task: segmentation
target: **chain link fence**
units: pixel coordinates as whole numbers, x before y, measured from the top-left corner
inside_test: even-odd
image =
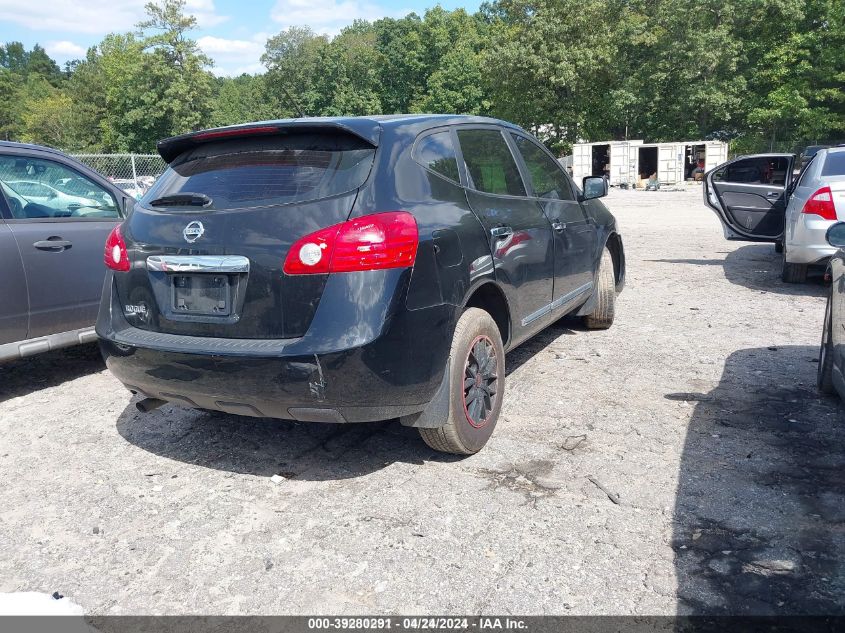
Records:
[[[73,157],[106,177],[118,187],[138,199],[150,188],[155,181],[164,171],[166,167],[165,161],[158,154],[72,154]]]

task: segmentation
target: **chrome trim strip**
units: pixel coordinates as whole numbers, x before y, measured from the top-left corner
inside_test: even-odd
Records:
[[[250,268],[249,259],[243,256],[148,256],[147,261],[148,270],[160,272],[233,273],[248,273]]]
[[[578,288],[577,288],[552,302],[551,307],[552,311],[558,309],[587,291],[592,289],[593,285],[593,282],[587,282],[587,283]]]
[[[547,304],[538,310],[522,319],[521,323],[523,327],[551,312],[551,304]]]
[[[524,327],[545,315],[570,303],[586,292],[592,290],[593,286],[593,282],[589,282],[562,296],[545,306],[524,318],[521,322],[522,326]]]

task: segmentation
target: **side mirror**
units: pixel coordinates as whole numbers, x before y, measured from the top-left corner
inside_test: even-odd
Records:
[[[586,200],[594,199],[606,196],[608,192],[607,181],[604,177],[583,177],[583,199]]]
[[[832,246],[838,248],[845,248],[845,222],[839,222],[829,227],[826,233],[826,241]]]

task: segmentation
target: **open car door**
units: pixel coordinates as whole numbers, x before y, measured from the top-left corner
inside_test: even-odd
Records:
[[[704,181],[704,202],[715,211],[723,226],[726,239],[761,242],[776,242],[782,239],[785,223],[786,199],[792,179],[792,173],[795,157],[788,154],[763,154],[741,157],[725,163],[706,173]]]

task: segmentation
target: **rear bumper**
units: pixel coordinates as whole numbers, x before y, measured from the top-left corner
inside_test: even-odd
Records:
[[[788,262],[798,264],[815,264],[822,263],[836,253],[837,249],[829,245],[826,240],[826,232],[836,221],[827,220],[816,215],[806,214],[799,214],[794,224],[791,225],[787,231],[785,242],[786,246],[786,258]]]
[[[360,422],[382,420],[421,412],[438,389],[446,366],[454,325],[455,306],[440,305],[417,310],[406,310],[403,299],[407,280],[401,271],[380,271],[385,277],[383,287],[393,287],[394,294],[372,299],[371,304],[380,308],[362,314],[359,293],[335,292],[328,286],[306,335],[297,339],[266,340],[246,339],[216,339],[152,333],[129,326],[116,300],[110,275],[107,279],[97,327],[105,362],[112,373],[131,391],[185,406],[250,416],[326,422]],[[329,280],[329,285],[361,286],[354,273]],[[349,316],[359,319],[357,329],[349,328]]]

